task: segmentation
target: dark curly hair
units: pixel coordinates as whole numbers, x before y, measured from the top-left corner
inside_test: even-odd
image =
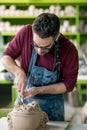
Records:
[[[32,25],[33,32],[35,32],[38,36],[42,38],[46,38],[51,36],[54,37],[59,33],[60,25],[60,21],[58,17],[54,14],[50,13],[43,13],[39,15],[34,21]]]

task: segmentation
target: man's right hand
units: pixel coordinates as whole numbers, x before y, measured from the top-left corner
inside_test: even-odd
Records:
[[[15,73],[14,84],[17,86],[18,90],[18,91],[21,95],[19,96],[22,96],[25,88],[27,84],[27,77],[23,69],[19,68],[19,70]]]
[[[20,65],[17,65],[17,64],[13,58],[10,56],[6,55],[2,57],[1,62],[3,64],[7,71],[11,73],[14,77],[14,83],[17,87],[19,92],[20,92],[21,95],[23,95],[23,92],[27,84],[27,78],[26,74],[23,69],[18,66]]]

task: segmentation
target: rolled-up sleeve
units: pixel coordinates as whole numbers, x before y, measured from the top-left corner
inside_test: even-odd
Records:
[[[74,88],[76,84],[78,74],[79,64],[78,52],[74,46],[72,47],[68,50],[68,51],[65,62],[63,73],[63,81],[66,86],[67,90],[67,92],[71,92]]]

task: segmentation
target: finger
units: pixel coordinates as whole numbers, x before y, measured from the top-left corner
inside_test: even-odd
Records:
[[[21,93],[23,96],[24,88],[25,90],[25,85],[24,82],[21,86]]]
[[[23,80],[25,81],[21,84],[21,93],[23,94],[25,88],[27,84],[27,80]]]
[[[31,95],[28,90],[24,90],[23,95],[23,97],[25,97],[30,94]]]
[[[33,95],[28,95],[24,97],[24,100],[30,99],[32,96]]]
[[[15,77],[14,84],[17,88],[20,93],[21,90],[21,83],[22,82],[18,81]]]

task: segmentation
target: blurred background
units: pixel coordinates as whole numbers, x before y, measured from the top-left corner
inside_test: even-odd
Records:
[[[54,13],[59,16],[61,24],[60,31],[62,33],[71,40],[76,47],[78,51],[79,55],[79,73],[77,81],[75,88],[72,92],[67,95],[65,93],[65,103],[66,113],[70,110],[72,114],[66,114],[66,118],[66,119],[70,119],[72,115],[77,108],[83,108],[87,100],[87,1],[85,0],[71,0],[70,2],[67,0],[41,0],[43,1],[35,0],[8,0],[0,0],[0,59],[2,56],[2,54],[9,42],[15,35],[20,29],[22,27],[26,24],[32,24],[33,20],[41,13],[46,12]],[[1,63],[0,64],[0,110],[0,114],[1,116],[6,115],[8,111],[12,108],[15,100],[17,96],[17,93],[16,88],[13,83],[13,78],[11,74],[6,71]]]

